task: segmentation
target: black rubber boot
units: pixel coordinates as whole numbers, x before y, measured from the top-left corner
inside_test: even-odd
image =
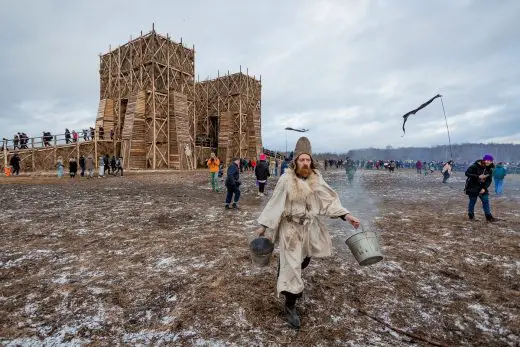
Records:
[[[229,210],[230,209],[229,204],[226,204],[225,207],[226,210]]]
[[[302,270],[306,268],[309,264],[311,260],[311,257],[305,257],[302,263],[301,268]]]
[[[474,221],[475,220],[474,215],[474,213],[468,213],[469,220]]]
[[[290,324],[291,328],[295,329],[299,329],[301,325],[300,319],[297,311],[295,306],[298,295],[286,292],[284,292],[286,299],[284,310],[286,314],[288,323]]]
[[[495,222],[499,220],[495,218],[490,214],[485,216],[487,221],[490,222]]]
[[[236,203],[233,203],[232,206],[233,209],[235,209],[239,210],[240,209]]]

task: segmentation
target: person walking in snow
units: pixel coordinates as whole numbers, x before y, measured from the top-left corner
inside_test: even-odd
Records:
[[[302,278],[302,270],[308,266],[312,257],[320,258],[330,256],[332,252],[332,245],[331,236],[318,216],[326,216],[334,218],[340,218],[358,228],[360,224],[359,220],[355,217],[342,205],[338,195],[324,180],[320,173],[316,169],[312,154],[310,141],[305,137],[301,137],[297,142],[291,169],[287,169],[278,181],[272,196],[259,217],[257,222],[261,225],[257,231],[258,236],[263,236],[267,229],[272,229],[274,233],[274,242],[278,242],[280,251],[277,285],[277,293],[285,295],[285,304],[284,308],[288,322],[292,328],[299,329],[301,324],[296,307],[296,300],[302,296],[304,285]]]
[[[450,160],[443,166],[442,172],[443,176],[443,180],[442,183],[447,183],[447,181],[451,175],[453,162],[454,161]]]
[[[105,173],[105,158],[104,156],[100,156],[99,158],[98,167],[98,178],[103,178]]]
[[[63,160],[61,156],[60,155],[57,159],[56,168],[57,166],[57,174],[58,178],[62,178],[63,177],[63,173],[64,167]]]
[[[92,155],[90,154],[89,154],[86,160],[86,169],[88,173],[88,178],[92,178],[94,174],[94,159]]]
[[[240,158],[233,158],[231,163],[228,168],[227,173],[225,184],[227,189],[227,194],[225,202],[225,209],[230,209],[229,205],[233,198],[233,203],[232,205],[233,209],[239,209],[238,202],[240,198],[241,193],[239,188],[241,184],[240,177],[240,167],[239,169],[240,162]]]
[[[503,193],[503,185],[504,179],[507,174],[506,168],[504,167],[503,162],[499,162],[496,166],[496,167],[493,171],[493,178],[495,182],[495,191],[496,195],[502,195]]]
[[[482,160],[478,160],[467,169],[465,173],[467,178],[464,191],[469,196],[468,213],[469,220],[474,220],[474,208],[479,197],[481,201],[487,222],[494,222],[498,220],[492,216],[488,189],[492,182],[492,171],[494,167],[493,158],[490,154],[485,154]]]
[[[344,164],[343,163],[346,173],[349,184],[352,184],[353,182],[354,175],[357,169],[354,162],[350,157],[346,157],[346,160]]]
[[[215,192],[219,192],[218,175],[220,164],[220,160],[216,157],[215,153],[211,152],[210,157],[207,161],[207,165],[209,169],[210,173],[210,181],[212,189]]]
[[[419,160],[418,160],[415,165],[416,169],[418,174],[421,174],[422,166],[422,162]]]
[[[21,160],[18,154],[16,153],[14,153],[10,160],[10,164],[12,168],[12,173],[13,177],[14,175],[18,176],[20,171],[20,162]]]
[[[71,178],[75,178],[78,170],[78,164],[75,158],[70,158],[69,161],[69,174]]]
[[[79,159],[79,165],[81,169],[80,177],[84,177],[84,175],[86,167],[86,161],[84,156],[82,154]]]
[[[263,153],[259,155],[260,160],[256,165],[254,172],[257,180],[258,186],[258,195],[259,197],[264,196],[265,186],[267,182],[268,177],[270,177],[269,166],[266,160],[266,155]]]

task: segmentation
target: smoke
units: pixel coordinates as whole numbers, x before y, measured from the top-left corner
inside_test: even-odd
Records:
[[[344,169],[339,170],[335,169],[324,173],[324,178],[329,185],[337,192],[343,205],[350,211],[352,215],[360,219],[362,225],[365,230],[377,231],[374,224],[379,214],[379,212],[376,201],[368,194],[364,187],[363,170],[356,171],[353,183],[349,185],[346,174]],[[348,237],[357,232],[350,224],[340,219],[334,219],[329,222],[330,229],[333,234],[338,237],[344,242]]]

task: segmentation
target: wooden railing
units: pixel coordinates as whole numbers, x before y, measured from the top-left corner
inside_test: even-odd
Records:
[[[65,133],[61,134],[48,135],[44,135],[37,137],[19,138],[16,144],[14,139],[3,138],[1,151],[5,149],[10,150],[20,150],[38,148],[53,147],[59,145],[73,144],[77,142],[82,142],[93,141],[93,139],[102,140],[113,140],[113,135],[105,132],[101,133],[94,129],[92,129],[83,134],[83,130],[77,132],[78,136],[76,141],[71,130],[70,137],[67,137]]]

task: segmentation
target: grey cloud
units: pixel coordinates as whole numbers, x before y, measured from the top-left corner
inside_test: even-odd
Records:
[[[341,151],[348,148],[443,144],[447,142],[442,111],[438,101],[407,122],[408,135],[401,137],[402,114],[439,92],[443,94],[449,121],[453,123],[454,142],[482,141],[488,139],[507,139],[520,132],[518,113],[520,109],[519,70],[520,48],[517,44],[520,28],[515,17],[520,10],[518,1],[441,1],[434,4],[416,1],[343,1],[227,2],[198,1],[187,3],[156,2],[154,7],[139,1],[81,2],[44,1],[40,2],[20,1],[7,4],[0,15],[0,38],[3,48],[0,54],[0,77],[4,85],[0,95],[0,129],[3,136],[10,136],[18,130],[38,135],[42,130],[61,131],[66,127],[87,126],[94,122],[99,97],[98,54],[127,41],[131,37],[150,30],[152,21],[156,23],[156,29],[196,48],[196,73],[202,79],[242,68],[257,76],[262,74],[263,90],[263,141],[268,148],[285,149],[285,126],[307,126],[316,151]],[[499,106],[498,110],[477,122],[468,119],[465,127],[457,125],[470,113]],[[298,134],[288,134],[289,147],[296,141]],[[42,113],[41,105],[51,105]]]

